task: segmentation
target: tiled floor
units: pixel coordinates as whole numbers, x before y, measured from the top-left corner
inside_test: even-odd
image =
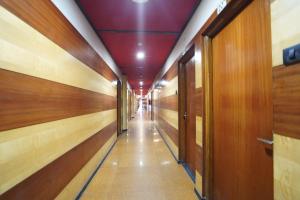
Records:
[[[123,134],[119,139],[111,152],[99,170],[86,189],[81,199],[114,200],[193,200],[197,199],[193,191],[193,183],[184,170],[182,166],[177,164],[167,147],[147,116],[138,113],[135,119],[130,121],[129,126],[128,133]]]

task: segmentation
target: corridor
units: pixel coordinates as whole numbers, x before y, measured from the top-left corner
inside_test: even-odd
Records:
[[[0,0],[0,200],[255,200],[300,200],[300,0]]]
[[[155,128],[153,123],[149,118],[147,112],[138,111],[136,117],[129,122],[129,128],[127,132],[120,136],[112,150],[85,190],[81,198],[85,200],[94,200],[98,199],[105,200],[168,200],[192,200],[197,199],[194,192],[194,185],[182,166],[178,165],[158,132]]]

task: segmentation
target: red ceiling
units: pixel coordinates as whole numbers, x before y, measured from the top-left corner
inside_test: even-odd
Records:
[[[107,48],[113,58],[123,73],[127,75],[129,83],[134,90],[139,90],[140,87],[139,82],[144,81],[143,90],[145,94],[151,85],[156,75],[164,64],[185,25],[198,5],[201,0],[149,0],[145,3],[135,3],[131,0],[77,0],[78,4]],[[136,60],[136,54],[139,50],[145,52],[145,60]]]

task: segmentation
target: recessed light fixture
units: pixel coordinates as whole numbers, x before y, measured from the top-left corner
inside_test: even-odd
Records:
[[[142,4],[148,2],[148,0],[131,0],[135,3],[137,3]]]
[[[141,87],[143,85],[143,81],[141,81],[139,83]]]
[[[139,41],[138,46],[142,46],[143,45],[141,41],[140,43]]]
[[[145,53],[141,51],[139,51],[138,53],[137,51],[136,58],[139,60],[143,60],[145,57]]]

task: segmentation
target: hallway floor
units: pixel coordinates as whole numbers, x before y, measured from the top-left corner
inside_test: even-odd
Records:
[[[129,122],[129,127],[128,132],[120,136],[116,144],[82,195],[81,199],[114,200],[193,200],[197,199],[193,190],[193,183],[184,170],[182,166],[177,164],[166,145],[152,123],[146,115],[138,113],[136,117]]]

